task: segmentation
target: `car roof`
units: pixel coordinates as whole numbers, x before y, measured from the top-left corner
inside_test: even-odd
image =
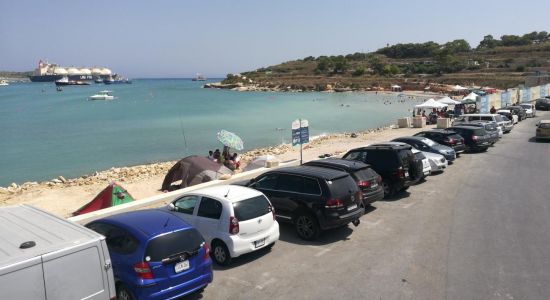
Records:
[[[431,132],[435,133],[448,134],[455,134],[457,133],[451,130],[443,129],[431,129],[433,130],[425,131],[420,132],[423,133],[433,133]]]
[[[362,148],[371,149],[378,149],[391,148],[395,150],[409,150],[413,147],[405,143],[399,142],[394,142],[388,141],[390,142],[384,142],[372,144]]]
[[[218,186],[213,186],[195,190],[183,195],[189,195],[189,194],[205,196],[214,198],[225,201],[232,202],[236,202],[247,199],[263,195],[262,193],[254,189],[242,186],[236,185],[216,185]]]
[[[550,124],[550,120],[540,120],[540,123],[543,124]]]
[[[302,175],[321,178],[325,180],[333,180],[344,177],[348,176],[350,175],[346,172],[338,170],[319,167],[313,166],[309,166],[301,165],[303,166],[288,167],[280,168],[276,170],[267,172],[270,173],[283,173],[297,175]]]
[[[359,161],[353,160],[349,160],[337,158],[328,158],[326,159],[322,159],[310,161],[305,163],[304,165],[309,166],[328,166],[335,167],[343,169],[347,171],[355,171],[371,167],[370,165]]]
[[[194,228],[193,227],[180,218],[170,213],[170,212],[159,209],[147,209],[127,212],[113,215],[93,221],[90,223],[101,222],[111,224],[122,228],[143,239],[148,239],[164,233],[184,229]]]
[[[412,136],[404,136],[406,137],[401,137],[394,139],[394,141],[397,140],[401,139],[406,140],[411,140],[422,141],[426,139],[426,137]]]
[[[480,128],[476,126],[459,125],[454,126],[448,128],[452,130],[453,128],[464,129],[474,130]]]

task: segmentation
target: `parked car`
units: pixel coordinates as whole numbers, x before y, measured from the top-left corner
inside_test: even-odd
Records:
[[[179,218],[168,212],[158,210],[139,210],[109,216],[90,222],[85,226],[106,237],[107,244],[111,257],[115,279],[117,299],[171,299],[202,291],[213,280],[212,263],[209,257],[208,245],[197,230]],[[89,271],[84,269],[80,271]]]
[[[537,99],[535,103],[535,109],[538,110],[550,110],[550,96],[546,96],[548,97]]]
[[[512,113],[513,114],[517,115],[520,122],[526,119],[528,117],[524,108],[518,105],[514,106],[508,106],[501,109],[508,110],[510,110]]]
[[[333,169],[341,170],[350,174],[359,187],[362,193],[363,206],[367,206],[376,201],[383,199],[384,195],[384,191],[381,183],[382,179],[380,175],[375,172],[370,165],[361,162],[335,158],[330,158],[326,159],[322,159],[307,162],[303,165],[310,166],[314,166]]]
[[[416,181],[420,178],[411,177],[410,170],[412,174],[411,165],[414,165],[414,156],[409,145],[376,144],[353,149],[342,155],[344,159],[361,161],[370,165],[382,178],[382,182],[385,198],[391,197],[398,192],[405,190]]]
[[[415,134],[414,136],[419,137],[423,137],[431,140],[442,145],[452,148],[455,152],[457,156],[461,153],[465,151],[466,147],[464,143],[464,138],[453,131],[444,129],[433,129],[429,131],[423,131]]]
[[[503,135],[501,128],[494,122],[472,122],[467,124],[471,126],[481,127],[485,128],[485,129],[491,138],[491,145],[494,145]]]
[[[429,162],[431,169],[431,174],[435,173],[436,172],[443,172],[446,167],[447,169],[448,163],[448,162],[444,156],[442,155],[430,152],[426,152],[422,151],[424,155],[429,161]]]
[[[164,208],[172,212],[196,228],[202,235],[210,247],[213,260],[220,265],[229,265],[232,259],[246,253],[252,252],[266,247],[271,248],[279,238],[279,225],[275,218],[275,212],[272,205],[265,195],[258,191],[250,188],[234,185],[220,185],[196,190],[182,195]]]
[[[422,181],[423,178],[424,179],[431,174],[431,166],[429,160],[423,153],[423,152],[418,150],[413,147],[411,150],[413,154],[415,159],[422,162],[422,164],[421,175],[419,175]]]
[[[539,140],[544,140],[542,139],[550,140],[550,120],[542,120],[537,124],[536,135],[536,139]]]
[[[508,119],[512,122],[512,125],[516,124],[519,122],[519,118],[517,115],[513,114],[511,110],[507,109],[501,109],[496,111],[496,113],[507,118]]]
[[[527,117],[535,117],[536,115],[536,109],[534,104],[528,103],[522,103],[518,105],[522,107],[525,109]]]
[[[0,208],[0,253],[0,299],[31,299],[35,300],[58,299],[62,300],[83,299],[109,300],[115,298],[115,284],[111,264],[111,260],[104,237],[82,226],[28,205],[6,206]]]
[[[499,114],[495,114],[495,118],[497,123],[500,127],[501,128],[503,133],[509,133],[513,128],[513,126],[512,121],[511,121],[505,116]]]
[[[398,142],[402,142],[410,145],[414,148],[421,151],[430,152],[443,155],[449,161],[454,161],[456,157],[456,153],[452,148],[438,143],[430,139],[424,137],[414,136],[408,136],[406,137],[402,137],[392,140]]]
[[[459,134],[464,138],[467,150],[472,151],[486,151],[490,145],[492,139],[483,127],[479,127],[464,125],[458,125],[447,128],[450,130],[454,131]]]
[[[250,181],[247,186],[259,190],[267,196],[275,208],[276,215],[280,220],[292,222],[299,237],[306,240],[316,239],[320,234],[322,230],[345,226],[351,223],[359,225],[359,219],[364,213],[362,202],[361,193],[355,181],[348,173],[339,170],[310,166],[298,166],[281,168],[267,172]]]

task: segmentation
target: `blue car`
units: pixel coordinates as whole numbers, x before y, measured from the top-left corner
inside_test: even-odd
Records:
[[[450,162],[454,161],[456,157],[456,153],[452,148],[438,143],[432,140],[425,137],[415,136],[410,136],[406,137],[402,137],[392,140],[398,142],[402,142],[410,145],[420,151],[429,152],[442,155]]]
[[[201,292],[213,280],[212,265],[208,247],[200,233],[194,228],[179,218],[167,212],[159,210],[140,210],[114,215],[96,220],[85,226],[105,236],[111,259],[115,278],[117,300],[138,299],[175,299],[196,292]]]

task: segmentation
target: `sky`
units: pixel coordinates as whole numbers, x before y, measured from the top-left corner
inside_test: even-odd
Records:
[[[534,31],[550,31],[550,1],[469,0],[457,1],[433,0],[314,1],[304,0],[207,1],[165,0],[154,1],[106,0],[81,1],[51,0],[47,1],[15,0],[0,0],[0,70],[21,71],[34,70],[39,59],[46,59],[64,66],[105,66],[126,77],[192,77],[198,72],[210,77],[224,77],[229,73],[239,73],[309,56],[335,55],[374,51],[388,44],[433,41],[442,43],[456,39],[466,39],[474,48],[487,33],[499,38],[503,34],[522,34]]]

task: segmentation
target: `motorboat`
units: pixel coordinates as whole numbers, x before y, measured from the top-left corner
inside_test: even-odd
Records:
[[[192,81],[206,81],[206,77],[205,77],[201,74],[196,74],[196,75],[193,79],[192,77]]]
[[[5,80],[1,80],[0,82],[0,86],[7,86],[10,84]]]
[[[56,86],[62,86],[79,85],[90,85],[90,83],[85,81],[79,81],[69,80],[68,77],[64,77],[60,79],[55,81]]]
[[[98,84],[105,82],[104,81],[104,79],[100,78],[98,78],[93,81]]]
[[[126,78],[121,77],[117,75],[113,76],[115,77],[111,76],[108,78],[103,80],[104,83],[107,84],[131,84],[132,82],[132,81]]]
[[[98,93],[89,97],[89,100],[113,100],[114,98],[113,94],[112,96],[112,91],[104,90],[99,92]]]

